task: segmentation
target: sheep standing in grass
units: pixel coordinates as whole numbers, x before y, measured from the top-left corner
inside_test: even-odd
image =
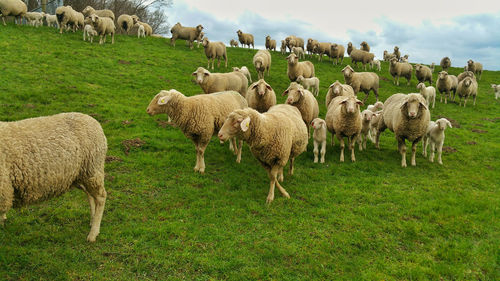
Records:
[[[430,68],[424,65],[418,64],[415,67],[415,75],[419,83],[423,83],[427,81],[428,81],[431,86],[432,84],[432,72]]]
[[[215,93],[216,92],[229,91],[231,90],[239,92],[245,98],[248,85],[248,81],[244,74],[240,72],[220,73],[211,73],[203,67],[198,67],[196,71],[191,74],[196,77],[196,83],[200,85],[205,94]]]
[[[224,43],[222,42],[211,42],[207,39],[209,38],[204,38],[202,43],[204,48],[205,54],[207,58],[207,68],[209,68],[210,64],[210,60],[212,60],[212,69],[214,69],[214,63],[216,58],[218,62],[218,67],[220,67],[220,60],[222,57],[225,61],[225,67],[227,67],[227,60],[228,60],[227,56],[226,47]]]
[[[113,12],[111,10],[107,9],[100,10],[96,10],[92,7],[91,6],[87,6],[82,12],[82,14],[86,17],[91,16],[89,15],[95,14],[98,16],[103,17],[107,17],[113,20],[113,21],[115,20],[115,16]]]
[[[401,76],[406,78],[407,80],[407,85],[410,85],[410,82],[412,74],[413,68],[411,64],[398,62],[396,58],[392,58],[390,62],[389,72],[393,78],[393,84],[395,84],[399,86],[399,79]]]
[[[436,90],[433,86],[426,87],[424,83],[419,83],[417,86],[417,88],[422,96],[424,97],[426,101],[426,104],[429,108],[432,100],[432,108],[436,107],[435,106]]]
[[[261,79],[249,86],[246,96],[248,107],[252,108],[256,110],[261,113],[268,111],[270,107],[274,106],[276,103],[276,95],[272,87],[263,79]]]
[[[26,15],[27,11],[27,7],[25,3],[23,1],[19,0],[0,0],[0,12],[4,26],[6,25],[5,18],[7,16],[14,16],[14,23],[17,24],[21,24],[22,18]]]
[[[467,99],[471,96],[473,96],[474,103],[472,104],[475,106],[478,88],[478,84],[476,80],[471,78],[472,77],[467,77],[459,83],[458,84],[457,89],[456,91],[459,97],[459,106],[461,105],[462,99],[463,97],[464,99],[464,108],[466,105]]]
[[[286,44],[285,40],[281,40],[281,46],[280,50],[281,54],[285,54],[286,52]]]
[[[361,48],[360,49],[367,52],[370,52],[370,48],[369,44],[365,41],[363,41],[360,45]]]
[[[441,156],[442,156],[442,147],[444,143],[445,136],[444,132],[447,126],[452,128],[450,121],[445,118],[441,118],[435,121],[430,121],[427,130],[426,134],[423,138],[423,154],[425,158],[427,155],[427,149],[429,142],[431,146],[431,151],[429,159],[430,162],[434,162],[434,155],[437,148],[438,160],[438,164],[443,164]]]
[[[181,93],[173,89],[167,91],[163,90],[154,97],[147,108],[147,113],[152,116],[157,114],[166,113],[181,130],[186,137],[193,141],[196,148],[197,159],[194,171],[199,172],[203,174],[205,170],[204,153],[206,148],[209,143],[212,136],[217,133],[222,126],[226,118],[233,110],[240,109],[247,107],[247,103],[244,97],[234,91],[221,92],[204,95],[198,95],[186,97]],[[241,159],[241,144],[239,149],[234,138],[231,144],[237,156],[236,161],[239,163]]]
[[[90,42],[93,43],[93,37],[98,35],[96,31],[95,30],[92,25],[88,24],[86,24],[84,28],[83,35],[83,41],[86,41],[86,39],[89,39]]]
[[[280,191],[286,198],[290,197],[284,188],[280,185],[279,181],[283,181],[283,169],[290,158],[290,165],[289,174],[293,176],[294,168],[294,161],[296,157],[306,150],[308,139],[307,131],[306,127],[301,119],[301,115],[297,108],[283,104],[279,104],[270,108],[267,112],[262,114],[253,109],[249,108],[233,111],[228,117],[219,132],[218,137],[222,141],[237,137],[245,141],[249,146],[252,153],[266,170],[270,180],[270,189],[266,201],[269,205],[274,199],[274,189],[276,185]]]
[[[238,47],[239,45],[237,41],[233,39],[231,39],[230,44],[231,47]]]
[[[369,124],[369,129],[368,138],[369,138],[371,142],[375,144],[376,142],[375,138],[377,133],[378,127],[378,123],[382,115],[382,110],[378,111],[376,111],[372,117]]]
[[[313,89],[312,90],[311,92],[316,96],[318,96],[319,92],[319,80],[317,77],[307,78],[302,77],[304,76],[299,76],[295,81],[302,85],[305,89],[309,90]]]
[[[57,20],[57,16],[55,15],[46,14],[45,13],[44,18],[47,23],[47,26],[54,26],[54,25],[58,28],[59,28],[59,24]]]
[[[305,78],[310,78],[315,76],[315,72],[314,65],[309,61],[299,62],[299,60],[297,56],[293,53],[286,58],[288,62],[287,67],[287,74],[291,82],[296,81],[297,77],[302,76]]]
[[[26,20],[28,21],[29,25],[37,27],[42,26],[43,24],[44,13],[34,12],[27,12],[25,16]]]
[[[331,44],[330,49],[330,56],[332,59],[332,63],[336,65],[339,64],[339,59],[341,65],[343,62],[345,50],[344,46],[340,45],[333,43],[335,44]]]
[[[265,45],[266,49],[270,50],[269,51],[273,50],[276,51],[276,40],[271,39],[270,35],[266,36],[266,40]]]
[[[250,83],[252,83],[252,80],[251,75],[247,67],[245,66],[240,67],[242,68],[234,67],[233,68],[233,72],[240,72],[244,74],[247,78]]]
[[[457,76],[458,83],[459,83],[464,79],[467,77],[470,77],[474,79],[475,81],[476,79],[476,77],[472,71],[465,71],[461,73]]]
[[[349,85],[340,83],[337,79],[335,82],[330,85],[327,93],[325,99],[325,104],[327,109],[330,103],[335,97],[340,96],[350,96],[350,95],[354,96],[355,94],[353,88]]]
[[[433,61],[430,66],[430,69],[432,73],[434,72],[435,68],[435,64]]]
[[[388,53],[387,49],[386,51],[385,49],[383,55],[383,60],[389,62],[392,58],[396,58],[396,56],[392,53]]]
[[[102,44],[106,42],[106,35],[110,34],[112,36],[112,40],[111,43],[114,44],[114,37],[116,28],[112,19],[108,17],[100,17],[94,14],[93,13],[90,17],[94,28],[97,32],[100,37],[99,45],[100,44]],[[104,39],[103,41],[103,37],[104,35]]]
[[[384,109],[378,124],[376,139],[376,148],[380,148],[379,144],[380,134],[387,128],[393,131],[398,142],[398,149],[402,157],[401,166],[406,168],[406,145],[405,140],[412,142],[412,148],[411,165],[416,166],[415,156],[417,143],[423,138],[426,133],[430,118],[430,113],[426,105],[426,100],[419,94],[413,93],[408,95],[402,94],[394,94],[387,99],[384,104]]]
[[[364,72],[356,73],[349,64],[342,70],[343,76],[344,74],[345,83],[350,85],[353,89],[356,95],[359,91],[363,91],[366,95],[363,101],[363,104],[367,99],[370,91],[372,90],[374,93],[377,101],[378,101],[379,76],[375,73],[369,72]]]
[[[300,47],[292,47],[292,53],[294,53],[299,59],[301,58],[305,58],[305,54],[304,50]]]
[[[311,92],[305,89],[298,83],[292,82],[288,88],[283,92],[283,95],[288,95],[286,103],[298,108],[301,114],[303,120],[307,127],[309,134],[309,126],[314,118],[317,118],[319,114],[319,107],[318,103],[316,99]]]
[[[482,72],[483,72],[483,68],[482,64],[478,62],[474,62],[473,60],[469,60],[467,66],[467,70],[472,72],[476,75],[477,75],[479,80],[481,80]]]
[[[408,62],[409,55],[407,54],[405,55],[404,56],[400,58],[400,62],[404,62],[408,63],[409,61]]]
[[[379,60],[378,59],[374,59],[370,62],[370,67],[373,69],[375,66],[376,68],[380,73],[381,69],[381,64]]]
[[[56,9],[56,14],[58,22],[60,28],[60,32],[62,35],[62,31],[65,26],[68,30],[68,28],[72,27],[74,33],[76,29],[78,24],[78,17],[76,13],[78,13],[70,6],[61,6]]]
[[[357,66],[357,62],[361,62],[363,65],[365,71],[366,69],[366,65],[369,64],[371,65],[371,63],[374,59],[374,55],[373,53],[369,53],[365,51],[354,48],[353,49],[350,54],[351,60],[355,67]]]
[[[372,119],[372,118],[376,116],[376,113],[370,110],[367,109],[361,112],[361,116],[362,124],[360,133],[357,140],[359,145],[359,150],[361,151],[366,148],[367,139],[370,137],[370,123]]]
[[[139,19],[136,15],[133,15],[123,14],[119,16],[117,20],[117,23],[120,29],[126,33],[128,35],[129,32],[132,27],[136,24]]]
[[[400,54],[399,48],[400,47],[396,46],[395,45],[393,54],[395,58],[399,61],[401,57],[401,52]]]
[[[264,79],[265,73],[267,69],[267,74],[270,75],[271,61],[271,55],[268,50],[260,50],[254,55],[253,60],[253,64],[255,67],[258,74],[258,78],[260,79]]]
[[[350,56],[351,53],[354,48],[352,44],[352,42],[348,42],[347,50],[347,54]]]
[[[440,66],[442,67],[442,71],[447,71],[451,66],[451,61],[449,57],[444,57],[440,62]]]
[[[458,80],[456,76],[448,74],[446,71],[442,71],[438,73],[438,78],[436,82],[436,87],[439,92],[440,92],[441,96],[440,102],[441,101],[442,103],[443,99],[443,92],[444,94],[445,100],[445,104],[447,104],[447,99],[450,98],[451,100],[451,92],[453,92],[453,99],[454,101],[455,97],[456,90],[458,86]]]
[[[314,46],[315,46],[320,43],[318,41],[311,38],[309,38],[307,42],[306,49],[309,55],[311,56],[314,52]]]
[[[137,22],[138,25],[142,25],[144,28],[145,32],[145,36],[151,36],[153,35],[152,31],[152,27],[148,24],[144,22],[138,21]]]
[[[332,45],[331,43],[323,42],[317,42],[315,46],[313,48],[313,52],[319,55],[318,60],[321,61],[322,61],[323,56],[326,55],[329,57],[330,57],[331,45]],[[300,56],[299,57],[300,59]]]
[[[179,39],[185,40],[189,42],[190,49],[193,49],[193,43],[199,36],[203,29],[203,27],[201,24],[196,26],[197,27],[184,27],[178,22],[172,27],[170,31],[172,35],[171,39],[170,40],[170,44],[174,46],[175,48],[175,42],[178,38]]]
[[[498,99],[500,96],[500,84],[491,84],[491,88],[494,89],[495,95],[495,99]]]
[[[141,37],[145,38],[145,30],[143,25],[139,25],[138,23],[137,27],[138,25],[138,35],[137,33],[138,38],[142,38]]]
[[[96,238],[100,231],[100,225],[106,199],[106,192],[104,186],[104,167],[107,149],[107,140],[99,123],[90,116],[73,112],[44,117],[32,118],[14,122],[0,122],[0,140],[2,144],[0,148],[0,226],[4,224],[6,214],[12,207],[16,208],[37,203],[62,194],[72,187],[78,187],[86,193],[90,204],[91,224],[91,229],[87,237],[88,242],[95,242]]]
[[[285,38],[285,40],[286,48],[287,46],[290,52],[291,52],[293,47],[302,47],[300,48],[304,49],[304,41],[302,38],[292,35]]]
[[[253,35],[248,33],[244,33],[240,30],[237,31],[239,41],[243,48],[246,44],[250,49],[250,44],[254,49],[254,37]]]
[[[320,164],[325,162],[326,147],[327,133],[326,121],[320,118],[316,118],[311,122],[311,126],[312,126],[314,130],[313,135],[313,143],[314,147],[313,151],[314,155],[314,163],[318,163],[318,152],[320,152],[320,156],[321,156],[320,160]],[[321,145],[321,147],[320,151],[318,149],[319,145]]]

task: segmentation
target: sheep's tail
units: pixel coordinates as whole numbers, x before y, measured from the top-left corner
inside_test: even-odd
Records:
[[[128,23],[125,21],[123,21],[122,24],[122,29],[126,31],[128,30]]]
[[[64,16],[65,12],[63,12],[60,14],[55,15],[57,16],[58,23],[62,23]]]

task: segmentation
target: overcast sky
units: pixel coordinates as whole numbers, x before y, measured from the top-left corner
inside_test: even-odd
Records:
[[[410,62],[439,63],[442,57],[449,56],[452,61],[452,66],[461,67],[470,59],[483,63],[485,69],[500,70],[500,0],[493,1],[429,0],[407,1],[396,0],[368,1],[360,0],[354,1],[302,0],[249,0],[245,1],[233,0],[174,0],[173,7],[168,10],[169,21],[172,25],[178,22],[185,26],[195,26],[202,23],[207,37],[213,41],[222,41],[228,45],[231,39],[237,39],[236,31],[240,29],[255,36],[255,44],[262,47],[265,41],[265,36],[269,35],[278,42],[278,48],[282,39],[289,35],[296,35],[305,39],[312,38],[324,42],[339,43],[345,45],[350,41],[358,48],[361,41],[368,41],[377,58],[381,58],[384,50],[392,51],[395,45],[399,46],[402,55],[409,54]]]

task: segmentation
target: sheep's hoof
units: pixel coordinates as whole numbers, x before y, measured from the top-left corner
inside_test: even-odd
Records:
[[[290,199],[290,197],[288,193],[286,192],[285,191],[282,195],[286,198]]]
[[[412,161],[411,165],[414,166],[416,166],[416,162]]]
[[[443,164],[442,161],[437,162],[442,165]]]
[[[272,196],[268,196],[266,200],[266,204],[269,204],[267,205],[271,204],[274,199],[274,196],[270,197]]]
[[[96,239],[97,235],[94,235],[90,233],[89,234],[87,237],[87,241],[93,243],[97,240]]]
[[[401,165],[404,169],[405,167],[406,169],[407,165],[406,163],[402,163]]]
[[[314,160],[314,163],[318,163],[318,159],[316,157]]]
[[[325,159],[321,159],[320,162],[320,163],[324,163],[325,161]]]

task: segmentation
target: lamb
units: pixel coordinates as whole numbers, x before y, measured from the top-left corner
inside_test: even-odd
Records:
[[[370,47],[366,41],[364,41],[360,44],[361,48],[360,49],[367,52],[370,52]]]
[[[429,159],[430,162],[434,162],[434,155],[437,148],[438,155],[438,163],[442,165],[442,157],[441,159],[442,151],[442,147],[444,143],[445,136],[444,132],[447,126],[452,128],[450,121],[445,118],[441,118],[435,121],[430,121],[425,135],[423,138],[423,154],[425,158],[427,155],[427,149],[429,142],[431,145],[431,151]]]
[[[459,83],[464,79],[467,77],[470,77],[474,79],[475,81],[476,79],[476,77],[472,71],[465,71],[461,73],[457,76],[458,83]]]
[[[254,37],[253,35],[248,33],[244,33],[240,30],[237,31],[239,41],[243,47],[247,44],[249,49],[250,47],[251,44],[253,49],[254,47]]]
[[[285,54],[286,52],[286,44],[285,40],[282,40],[281,42],[281,46],[280,50],[281,54]]]
[[[442,67],[442,71],[447,71],[451,66],[451,61],[449,57],[444,57],[440,62],[440,66]]]
[[[473,96],[474,100],[473,106],[474,105],[475,107],[477,93],[478,89],[478,84],[476,80],[470,77],[467,77],[459,83],[458,84],[457,89],[456,91],[460,99],[459,103],[459,107],[461,105],[462,97],[464,98],[464,108],[466,105],[466,103],[469,96]]]
[[[253,60],[253,64],[255,67],[258,74],[258,78],[260,79],[264,79],[265,73],[267,69],[267,74],[270,75],[271,61],[271,55],[268,50],[260,50],[254,55]]]
[[[162,90],[152,99],[146,111],[151,116],[162,113],[166,113],[181,130],[185,136],[193,142],[196,148],[197,159],[194,171],[203,174],[205,171],[204,152],[212,136],[217,133],[222,126],[226,118],[233,110],[240,109],[247,107],[247,103],[244,97],[234,91],[219,92],[205,95],[186,96],[174,89],[168,91]],[[237,156],[236,161],[238,164],[241,160],[241,144],[239,150],[234,138],[231,142]]]
[[[433,86],[426,87],[424,83],[423,84],[422,82],[417,85],[417,89],[419,90],[421,95],[423,96],[426,101],[426,104],[429,108],[431,100],[432,100],[432,108],[436,107],[435,106],[436,90]]]
[[[239,46],[237,41],[233,39],[231,39],[230,44],[231,47],[238,47]]]
[[[375,113],[379,111],[383,110],[384,106],[384,104],[382,102],[378,101],[376,103],[372,105],[368,105],[367,108],[367,110],[369,110]]]
[[[191,74],[196,77],[196,83],[200,85],[205,94],[232,90],[239,92],[244,98],[246,95],[248,85],[248,81],[244,74],[240,72],[220,73],[211,73],[203,67],[198,67],[196,71]]]
[[[3,24],[5,26],[6,26],[5,17],[10,16],[14,16],[14,23],[17,24],[21,24],[22,18],[26,15],[27,11],[27,7],[25,3],[23,1],[19,0],[0,0],[0,14],[2,18]]]
[[[298,57],[293,53],[286,58],[288,62],[287,69],[287,74],[290,80],[292,81],[296,81],[297,77],[302,76],[305,78],[310,78],[315,76],[315,71],[314,66],[311,62],[307,61],[301,62],[298,61]]]
[[[34,12],[27,12],[25,15],[26,20],[28,21],[31,26],[33,26],[38,27],[43,25],[43,23],[44,13]]]
[[[361,116],[362,124],[360,133],[357,140],[359,145],[359,150],[361,151],[366,148],[367,139],[370,137],[370,123],[373,117],[377,115],[376,113],[370,110],[366,109],[361,112]]]
[[[360,107],[363,103],[354,96],[338,96],[332,100],[328,108],[325,119],[328,131],[332,133],[332,140],[335,135],[340,142],[340,162],[344,162],[344,137],[348,138],[349,149],[351,150],[351,161],[356,162],[354,150],[355,142],[361,132],[362,122],[360,112]]]
[[[399,78],[402,76],[406,78],[407,80],[407,85],[410,85],[410,82],[413,68],[411,64],[398,62],[396,58],[392,58],[390,62],[389,72],[393,78],[393,84],[395,84],[399,86]]]
[[[337,80],[332,84],[330,85],[326,96],[325,101],[326,108],[328,108],[330,103],[335,97],[340,96],[350,96],[350,95],[354,96],[355,94],[353,89],[350,85],[346,84],[342,84]]]
[[[319,108],[318,103],[316,99],[311,92],[305,89],[298,83],[292,82],[289,86],[283,93],[283,95],[288,95],[286,103],[298,108],[301,114],[302,118],[304,122],[307,126],[307,130],[309,134],[309,126],[314,118],[317,118],[319,114]]]
[[[73,33],[75,30],[79,22],[78,16],[76,11],[70,6],[61,6],[56,9],[56,14],[58,22],[60,28],[60,32],[58,33],[62,34],[62,31],[64,27],[70,28],[70,25],[73,29]]]
[[[218,67],[220,67],[220,60],[222,57],[225,61],[225,67],[227,67],[227,60],[228,60],[227,56],[226,47],[224,43],[222,42],[210,42],[206,36],[203,40],[203,45],[206,57],[207,57],[207,68],[209,68],[210,64],[210,60],[212,60],[212,69],[214,69],[215,58],[216,59],[217,57],[218,63]]]
[[[86,41],[86,36],[87,38],[92,44],[93,42],[93,37],[98,35],[96,31],[95,30],[92,25],[88,24],[86,24],[84,28],[83,35],[83,41]]]
[[[353,89],[356,95],[359,91],[363,91],[366,95],[363,101],[363,104],[367,100],[370,90],[374,92],[377,102],[378,100],[379,77],[376,73],[368,72],[364,72],[356,73],[349,64],[342,70],[346,84],[349,84]]]
[[[114,44],[115,27],[114,23],[112,19],[108,17],[102,17],[95,15],[97,14],[92,14],[90,17],[92,23],[100,38],[99,44],[101,44],[105,43],[106,39],[106,35],[110,34],[112,36],[112,40],[111,43]],[[104,35],[104,39],[103,41],[103,37]]]
[[[307,42],[307,44],[306,49],[309,55],[312,55],[313,54],[314,46],[315,46],[320,43],[318,41],[311,38],[309,38]]]
[[[321,157],[320,159],[320,163],[324,163],[325,161],[326,146],[327,132],[326,124],[325,120],[324,120],[320,118],[316,118],[311,122],[311,126],[312,126],[314,130],[313,135],[313,143],[314,147],[313,151],[314,155],[314,163],[318,163],[318,147],[321,143],[321,148],[320,153]]]
[[[427,81],[428,81],[431,86],[432,84],[432,72],[430,68],[424,65],[418,64],[416,64],[415,69],[415,75],[419,83],[423,83]]]
[[[91,6],[87,6],[82,12],[82,13],[85,17],[89,17],[90,15],[95,14],[100,17],[107,17],[113,20],[112,21],[116,20],[115,19],[115,16],[113,12],[114,11],[108,10],[110,9],[96,10]]]
[[[336,65],[339,64],[339,59],[341,64],[343,63],[344,55],[345,51],[344,46],[340,45],[333,43],[335,44],[331,44],[330,51],[330,56],[332,59],[332,63]],[[336,62],[335,60],[336,58]]]
[[[249,108],[233,111],[227,118],[219,132],[218,136],[221,142],[233,137],[238,137],[246,142],[249,146],[252,153],[266,170],[270,179],[270,189],[266,201],[269,205],[274,199],[274,189],[276,185],[280,191],[286,198],[290,197],[284,188],[280,185],[279,181],[283,181],[283,169],[290,158],[289,174],[293,176],[295,158],[306,150],[308,140],[307,129],[301,119],[300,113],[297,108],[283,104],[279,104],[270,108],[267,112],[262,114],[253,109]]]
[[[107,140],[99,123],[89,115],[72,112],[11,122],[0,122],[0,140],[3,144],[0,148],[0,226],[5,224],[6,214],[10,209],[30,205],[61,195],[73,187],[78,187],[86,193],[90,204],[91,228],[87,238],[88,242],[95,242],[99,232],[107,194],[104,187],[104,168],[107,149]]]
[[[411,165],[415,167],[416,163],[415,158],[416,146],[426,133],[430,118],[430,112],[425,104],[425,100],[420,94],[412,93],[407,95],[403,94],[395,94],[389,97],[385,102],[383,111],[378,124],[376,138],[376,147],[380,149],[379,142],[380,134],[387,128],[392,131],[393,131],[398,142],[398,150],[402,156],[401,165],[403,167],[407,167],[406,158],[406,146],[405,141],[406,139],[412,142],[412,148]]]
[[[321,42],[317,42],[315,46],[313,48],[313,52],[319,55],[318,60],[321,61],[322,61],[323,55],[328,55],[326,56],[330,57],[331,45],[332,45],[331,43]],[[300,56],[299,57],[300,59]]]
[[[378,110],[380,111],[374,111],[374,114],[371,119],[369,125],[369,130],[368,137],[372,143],[376,143],[375,138],[375,137],[377,133],[378,123],[382,115],[383,110]],[[383,103],[382,106],[383,108]]]
[[[472,71],[475,75],[478,75],[478,79],[481,80],[482,72],[483,72],[483,68],[482,64],[478,62],[474,62],[473,60],[469,60],[467,65],[467,69],[468,71]]]
[[[233,72],[240,72],[244,74],[247,78],[250,83],[252,83],[252,80],[251,75],[247,67],[245,66],[240,67],[242,68],[234,67],[233,68]]]
[[[355,67],[356,65],[357,67],[357,62],[361,62],[363,64],[364,68],[365,71],[366,69],[366,64],[371,64],[371,63],[374,59],[374,55],[373,53],[369,53],[365,51],[354,48],[353,49],[350,54],[351,60]]]
[[[137,33],[138,38],[142,38],[141,37],[145,38],[145,30],[143,25],[139,25],[138,23],[137,27],[138,25],[138,35]]]
[[[442,103],[443,99],[443,93],[446,93],[444,94],[445,100],[445,104],[447,104],[447,100],[449,96],[451,100],[451,96],[450,92],[453,92],[453,100],[455,99],[455,95],[458,85],[458,80],[456,76],[448,74],[446,71],[442,71],[438,73],[438,78],[436,82],[436,87],[439,92],[440,92],[441,96],[440,102],[441,101]]]
[[[190,49],[193,49],[193,43],[199,36],[203,29],[203,27],[201,24],[196,26],[197,27],[184,27],[178,22],[172,27],[170,31],[172,35],[171,39],[170,40],[170,44],[174,46],[175,48],[175,42],[178,38],[179,39],[185,40],[189,42]]]
[[[434,72],[435,68],[435,64],[433,61],[430,66],[430,69],[432,73]]]
[[[153,33],[152,28],[150,25],[144,22],[142,22],[138,20],[137,19],[137,24],[143,26],[145,31],[145,36],[152,36]]]
[[[54,25],[58,28],[59,28],[59,24],[57,20],[57,16],[55,15],[46,14],[45,13],[44,18],[47,23],[47,26],[54,26]]]
[[[400,54],[399,48],[400,47],[396,46],[395,45],[393,54],[395,58],[399,61],[399,60],[401,56],[401,52]]]
[[[371,69],[372,67],[373,69],[374,65],[379,72],[381,71],[381,64],[379,60],[377,59],[375,59],[371,61],[370,63]]]
[[[267,48],[270,52],[272,50],[276,51],[276,40],[271,39],[270,35],[266,36],[266,44],[265,42],[266,50]]]
[[[272,87],[263,79],[261,79],[249,86],[248,91],[247,89],[246,99],[249,107],[254,109],[261,113],[268,111],[270,107],[274,106],[276,103],[276,95]]]
[[[125,32],[128,36],[128,34],[130,30],[139,20],[139,18],[135,15],[133,15],[123,14],[119,16],[117,20],[117,23],[121,30]]]
[[[500,96],[500,84],[491,84],[491,88],[494,89],[495,95],[495,99],[498,99]]]
[[[317,97],[319,93],[319,80],[317,77],[307,78],[302,77],[304,76],[299,76],[295,81],[302,85],[305,89],[309,90],[312,89],[312,93]]]
[[[294,53],[299,59],[301,58],[305,58],[305,54],[304,50],[300,47],[292,47],[292,53]]]
[[[291,53],[292,50],[292,47],[302,47],[300,48],[304,49],[304,41],[302,38],[292,35],[285,38],[285,40],[286,48],[287,46]]]

